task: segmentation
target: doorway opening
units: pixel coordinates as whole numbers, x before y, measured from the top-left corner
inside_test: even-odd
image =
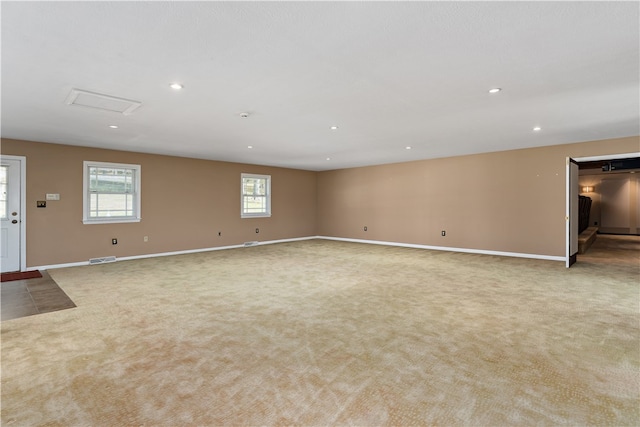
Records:
[[[567,164],[567,268],[578,258],[596,263],[600,257],[605,263],[612,253],[617,253],[619,257],[635,257],[634,252],[628,248],[637,248],[640,243],[640,153],[621,154],[586,157],[572,159],[574,164],[573,173],[570,173],[569,158]],[[595,245],[590,254],[591,245]],[[601,241],[596,244],[599,237]]]

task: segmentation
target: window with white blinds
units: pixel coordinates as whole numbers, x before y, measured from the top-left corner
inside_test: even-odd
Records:
[[[243,173],[241,176],[241,218],[262,217],[271,217],[271,177],[268,175],[261,175],[247,174]]]
[[[84,161],[84,184],[83,223],[88,224],[123,222],[140,222],[140,181],[141,169],[140,165],[134,165]]]

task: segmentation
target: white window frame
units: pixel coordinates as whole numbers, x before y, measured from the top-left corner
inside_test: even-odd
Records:
[[[83,224],[90,224],[125,223],[137,222],[141,222],[141,206],[140,202],[141,196],[141,165],[102,162],[90,161],[83,161]],[[133,188],[133,216],[106,217],[92,218],[89,216],[90,212],[90,179],[89,168],[93,167],[124,169],[129,169],[134,171]]]
[[[271,217],[271,175],[260,175],[256,174],[242,173],[241,176],[241,192],[240,196],[241,206],[241,218],[252,218]],[[246,212],[245,202],[244,185],[244,181],[246,178],[257,179],[266,179],[265,191],[266,207],[265,212],[252,213]]]

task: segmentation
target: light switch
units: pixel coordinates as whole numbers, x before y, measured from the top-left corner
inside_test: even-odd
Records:
[[[47,193],[46,196],[46,200],[60,200],[60,194],[58,193]]]

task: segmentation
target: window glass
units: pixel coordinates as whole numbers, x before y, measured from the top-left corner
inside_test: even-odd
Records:
[[[270,191],[271,177],[267,175],[262,175],[242,174],[241,201],[241,217],[267,217],[271,215]]]
[[[140,173],[140,166],[89,162],[85,162],[85,196],[84,223],[125,222],[140,221],[140,193],[139,189]]]
[[[6,166],[1,166],[0,169],[0,218],[4,219],[8,218],[7,215],[7,187],[8,181],[7,183],[8,167]]]

